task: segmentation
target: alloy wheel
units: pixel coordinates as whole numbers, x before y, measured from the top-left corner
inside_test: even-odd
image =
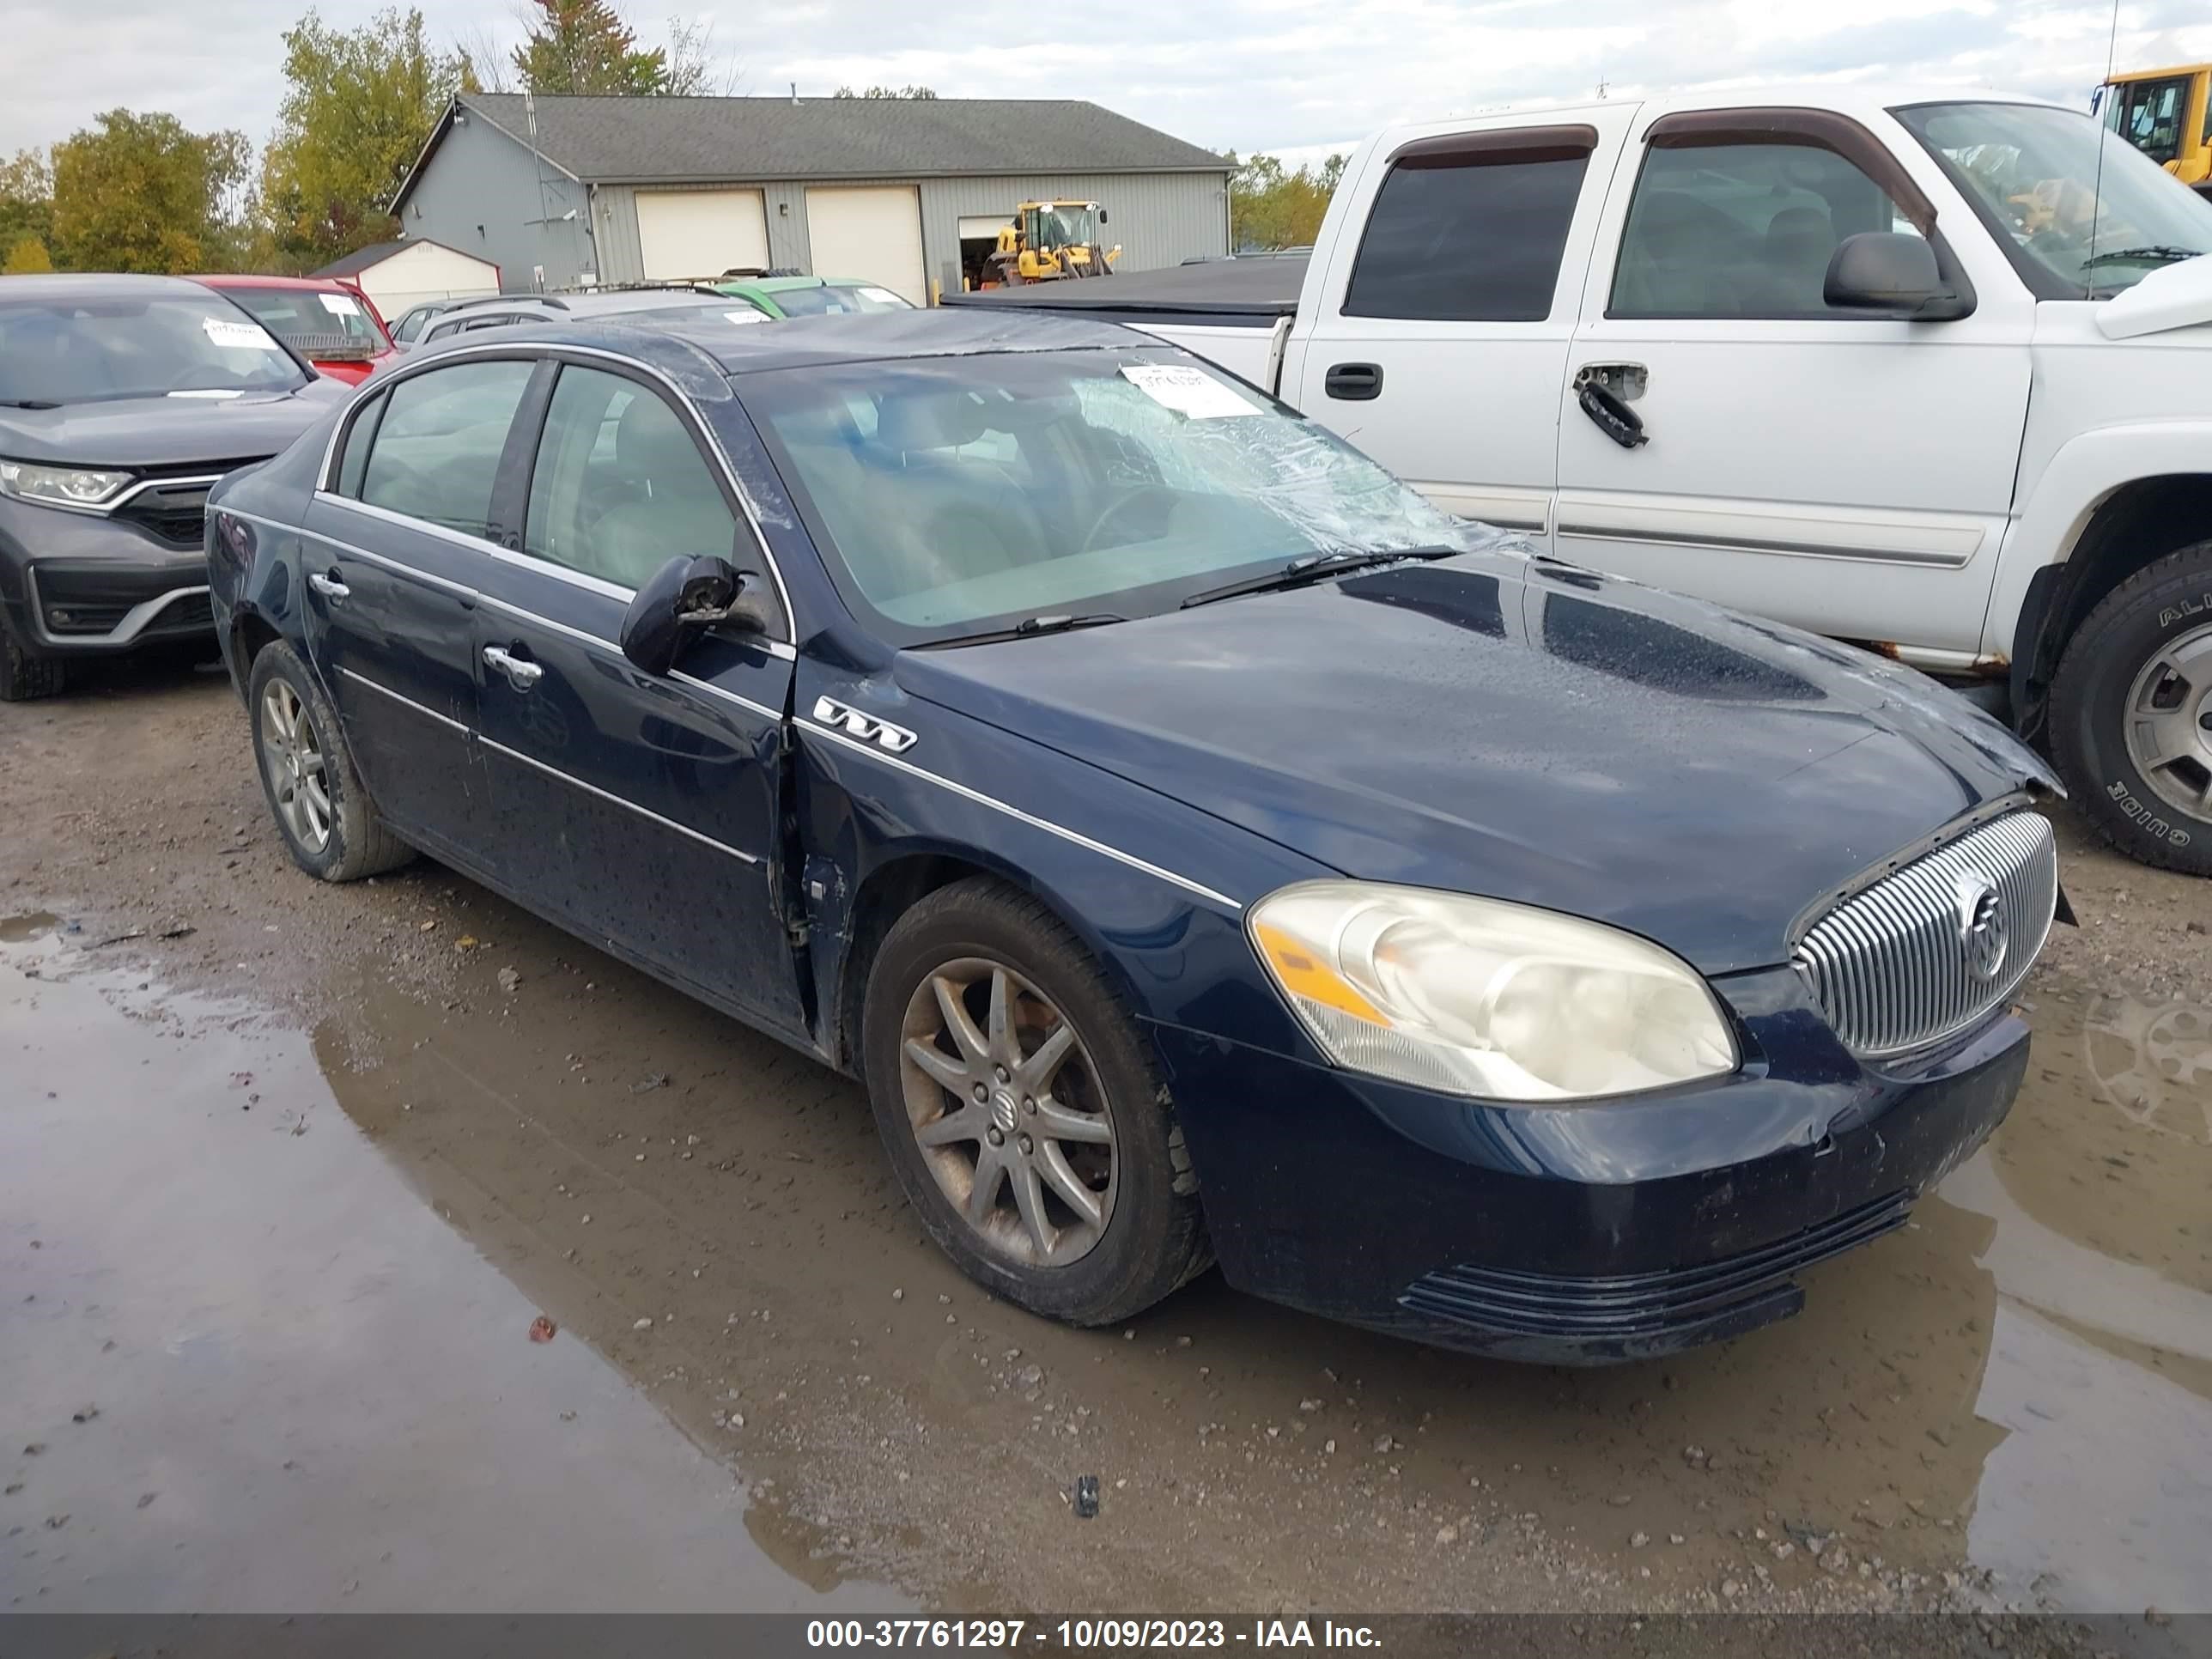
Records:
[[[2212,623],[2166,641],[2136,676],[2127,699],[2125,738],[2129,757],[2141,775],[2168,804],[2197,819],[2212,819]]]
[[[975,1236],[1003,1260],[1027,1267],[1058,1267],[1079,1260],[1098,1244],[1112,1216],[1118,1163],[1112,1112],[1077,1031],[1048,998],[1006,964],[975,957],[946,962],[922,979],[909,997],[901,1032],[901,1084],[909,1123],[925,1160],[945,1197]]]
[[[277,811],[294,840],[308,853],[320,852],[329,839],[332,813],[325,757],[313,724],[295,690],[282,678],[270,680],[263,693],[260,721],[263,765]]]

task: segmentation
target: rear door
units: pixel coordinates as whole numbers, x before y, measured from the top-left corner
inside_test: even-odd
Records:
[[[619,651],[620,626],[635,588],[672,556],[714,554],[765,577],[770,568],[696,414],[649,373],[612,359],[549,361],[536,416],[519,435],[511,516],[521,526],[485,569],[475,644],[483,680],[483,745],[494,784],[500,852],[514,886],[583,933],[763,1023],[804,1037],[805,1028],[783,896],[780,793],[784,717],[793,666],[787,624],[773,638],[736,634],[701,637],[670,676],[644,674]]]
[[[1356,186],[1369,199],[1364,225],[1346,225],[1328,249],[1322,313],[1304,320],[1284,362],[1285,398],[1376,458],[1447,510],[1537,536],[1547,534],[1557,473],[1556,388],[1565,370],[1588,253],[1609,172],[1633,107],[1574,112],[1558,125],[1492,125],[1414,138],[1370,158]]]
[[[1551,392],[1559,413],[1559,494],[1554,544],[1560,556],[1846,639],[1900,642],[1972,658],[2012,495],[2029,394],[2033,303],[1931,162],[1915,170],[1856,119],[1820,109],[1680,111],[1638,125],[1601,227],[1571,360]],[[1942,270],[1975,294],[1973,314],[1945,323],[1881,319],[1827,307],[1824,276],[1840,240],[1860,232],[1903,232],[1933,240]],[[1649,442],[1625,448],[1583,412],[1577,377],[1622,376]]]
[[[344,428],[335,469],[307,514],[306,632],[310,654],[340,715],[353,757],[378,807],[408,839],[472,870],[494,871],[489,785],[472,738],[478,709],[474,650],[476,576],[498,530],[492,519],[495,475],[533,367],[526,359],[473,359],[395,380],[386,392],[362,402]]]

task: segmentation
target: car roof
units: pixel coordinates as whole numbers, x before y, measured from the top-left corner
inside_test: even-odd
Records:
[[[0,299],[21,300],[116,298],[132,296],[151,297],[163,293],[186,298],[204,291],[201,284],[189,278],[167,276],[117,273],[45,273],[35,275],[0,275]]]
[[[794,368],[1028,351],[1145,348],[1166,349],[1158,338],[1116,325],[1071,317],[1011,310],[927,308],[793,319],[768,325],[729,323],[713,303],[694,301],[681,317],[631,323],[618,315],[569,323],[555,314],[436,341],[415,358],[469,346],[512,343],[551,347],[576,346],[614,352],[669,368],[672,350],[689,353],[694,366],[702,354],[729,377]]]
[[[297,289],[311,291],[353,293],[351,285],[331,278],[299,277],[233,273],[219,274],[195,274],[190,280],[213,288],[258,288]]]

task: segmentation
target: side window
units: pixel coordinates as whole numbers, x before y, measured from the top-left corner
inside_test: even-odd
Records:
[[[511,423],[535,365],[527,360],[464,362],[402,380],[389,391],[368,453],[358,495],[367,503],[477,537],[487,536],[495,478]]]
[[[336,489],[337,494],[354,498],[359,498],[368,454],[387,399],[380,395],[368,401],[351,419],[339,465]]]
[[[624,586],[637,588],[673,556],[732,556],[738,523],[686,425],[657,393],[637,380],[571,364],[562,368],[550,402],[532,473],[524,550],[535,557]]]
[[[1565,241],[1587,167],[1588,154],[1532,154],[1503,150],[1495,154],[1402,160],[1393,166],[1376,198],[1348,284],[1344,315],[1455,321],[1536,321],[1549,316]]]
[[[1912,228],[1908,218],[1881,186],[1840,154],[1802,144],[1748,143],[1649,149],[1632,199],[1607,314],[1618,318],[1753,318],[1856,317],[1849,311],[1831,312],[1823,296],[1826,268],[1838,244],[1852,234]]]

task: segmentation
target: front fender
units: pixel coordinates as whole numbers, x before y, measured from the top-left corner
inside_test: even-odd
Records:
[[[2039,571],[2068,560],[2096,512],[2121,488],[2151,477],[2212,474],[2212,419],[2136,422],[2097,428],[2070,439],[2056,452],[2043,470],[2006,535],[1981,635],[1984,652],[2009,657],[2014,652],[2018,626]]]

